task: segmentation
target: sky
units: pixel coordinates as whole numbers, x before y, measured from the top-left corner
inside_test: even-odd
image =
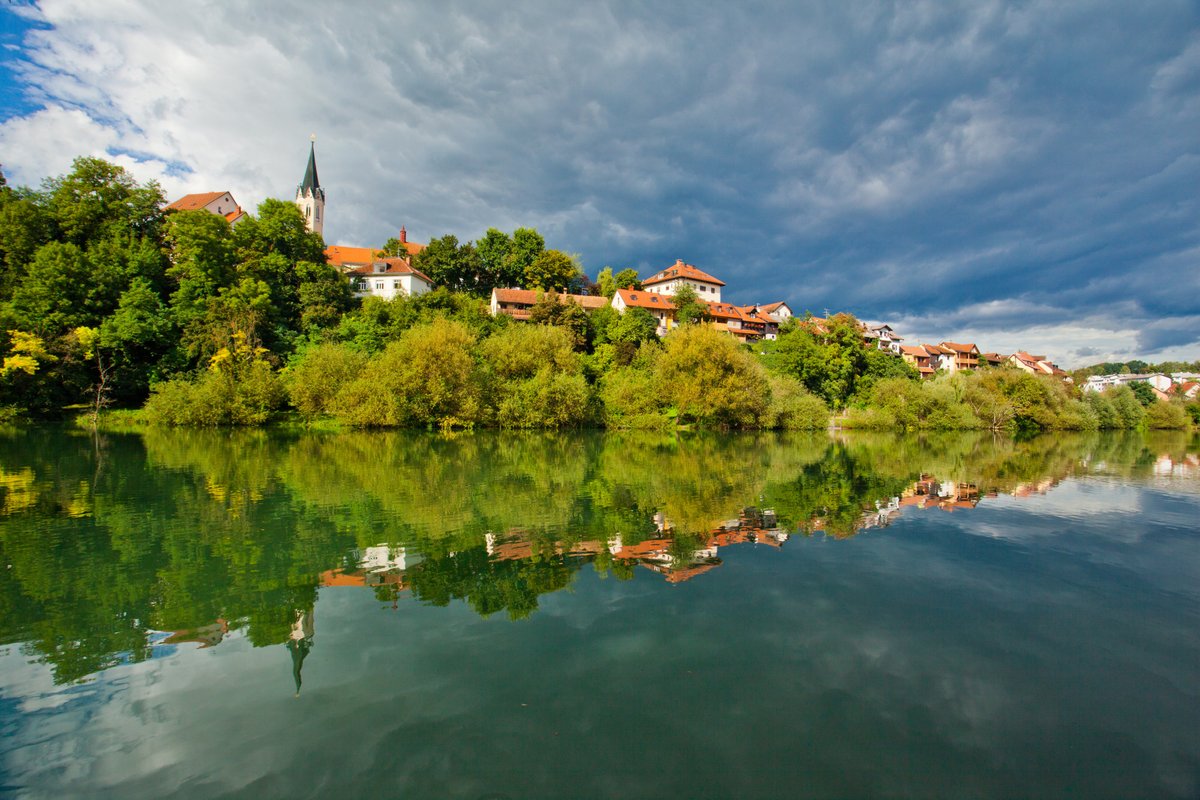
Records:
[[[327,195],[325,239],[331,244],[378,246],[404,226],[413,242],[453,234],[465,242],[492,228],[536,227],[553,248],[579,254],[587,273],[633,266],[645,277],[682,259],[726,281],[723,299],[743,304],[784,300],[798,313],[846,311],[892,325],[907,342],[973,341],[985,351],[1043,353],[1067,368],[1108,360],[1200,359],[1200,5],[1190,0],[989,2],[671,2],[375,3],[299,4],[282,0],[170,3],[130,0],[13,0],[0,6],[0,164],[10,183],[32,185],[67,171],[76,155],[101,155],[161,184],[170,200],[188,192],[227,190],[250,209],[267,197],[293,197],[315,133],[319,174]]]

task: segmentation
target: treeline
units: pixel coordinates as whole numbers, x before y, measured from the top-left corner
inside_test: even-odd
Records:
[[[653,316],[645,310],[584,309],[549,292],[533,307],[529,326],[491,315],[485,298],[493,286],[517,284],[548,289],[573,288],[611,296],[617,287],[638,285],[636,271],[603,269],[591,285],[574,257],[549,248],[535,229],[489,230],[478,241],[461,244],[451,235],[433,241],[413,259],[441,288],[419,297],[353,299],[346,278],[326,262],[322,237],[307,231],[294,203],[270,199],[236,226],[207,211],[166,212],[160,187],[138,183],[121,168],[98,159],[79,158],[68,175],[46,181],[40,190],[0,186],[0,417],[56,415],[70,409],[137,408],[151,424],[195,426],[261,425],[290,410],[309,423],[328,418],[352,427],[663,428],[681,425],[726,428],[823,429],[835,409],[846,426],[916,429],[1068,429],[1180,427],[1200,418],[1200,406],[1130,399],[1123,391],[1088,397],[1054,379],[1005,369],[920,381],[915,370],[901,359],[865,345],[855,318],[838,314],[819,324],[790,319],[776,341],[743,345],[707,326],[707,307],[686,293],[675,298],[682,324],[660,341]],[[404,244],[391,239],[380,251],[399,253]]]

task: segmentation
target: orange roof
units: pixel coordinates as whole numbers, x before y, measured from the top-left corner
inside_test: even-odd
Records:
[[[965,344],[946,341],[942,341],[941,346],[943,347],[959,353],[978,353],[978,349],[976,345],[972,343]]]
[[[345,270],[347,274],[363,277],[369,277],[373,275],[400,275],[411,274],[421,278],[432,286],[433,282],[428,276],[412,267],[405,258],[389,257],[375,260],[362,266],[357,266]],[[381,262],[388,266],[381,272],[376,271],[374,265]]]
[[[772,303],[758,306],[761,310],[767,313],[772,314],[780,308],[788,304],[783,301],[782,301]]]
[[[540,291],[521,289],[505,289],[497,288],[493,290],[498,302],[518,304],[533,306],[544,292]],[[558,296],[561,302],[565,303],[572,300],[586,309],[594,309],[608,306],[611,302],[605,297],[559,293]]]
[[[196,210],[205,208],[208,205],[228,193],[222,190],[217,192],[199,193],[185,195],[167,206],[167,210]]]
[[[332,245],[325,248],[325,254],[330,264],[339,267],[344,267],[350,265],[358,265],[369,264],[377,260],[376,255],[380,250],[376,248]],[[425,245],[413,242],[405,242],[404,244],[410,256],[415,255],[425,248]]]
[[[926,358],[930,355],[926,349],[922,346],[909,346],[901,345],[900,348],[902,354],[913,356],[919,358]]]
[[[226,220],[232,224],[245,215],[245,213],[239,206],[235,210],[224,215]]]
[[[678,279],[687,279],[722,286],[726,283],[678,259],[674,265],[642,281],[642,285],[646,286]]]
[[[674,310],[674,305],[669,297],[649,292],[638,290],[618,289],[617,292],[626,306],[639,307],[654,310]]]

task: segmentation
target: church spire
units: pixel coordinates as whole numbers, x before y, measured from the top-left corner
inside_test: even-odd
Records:
[[[310,145],[310,154],[302,183],[297,188],[295,203],[304,217],[308,230],[318,233],[323,233],[325,193],[319,182],[315,158],[315,134],[312,134]]]

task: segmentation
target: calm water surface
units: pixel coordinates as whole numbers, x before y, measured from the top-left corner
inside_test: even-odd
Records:
[[[498,435],[359,434],[331,436],[166,432],[121,436],[40,430],[0,433],[0,795],[23,797],[1125,797],[1198,797],[1200,774],[1200,441],[1183,435],[1046,437],[1018,443],[989,437]]]

